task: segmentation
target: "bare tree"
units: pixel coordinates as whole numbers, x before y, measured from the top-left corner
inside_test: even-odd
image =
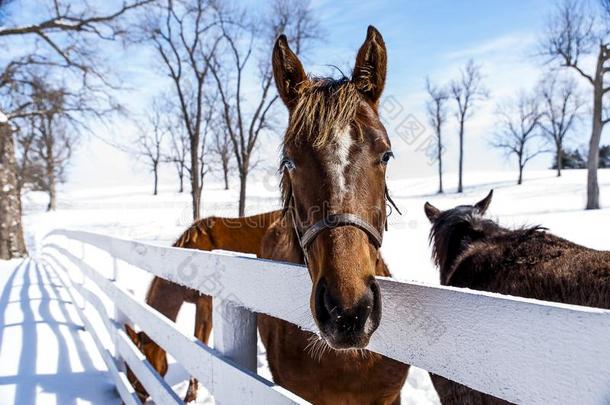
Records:
[[[42,190],[40,184],[41,170],[41,166],[38,162],[34,160],[33,153],[33,148],[36,137],[36,122],[38,117],[35,114],[24,118],[22,123],[16,125],[15,137],[16,143],[16,153],[17,169],[18,187],[20,192],[26,184],[32,185],[34,189]]]
[[[5,22],[0,29],[0,40],[4,42],[1,46],[7,50],[14,44],[24,45],[14,38],[31,38],[40,42],[40,46],[33,46],[31,52],[13,59],[7,58],[4,66],[0,68],[0,92],[8,97],[9,103],[0,106],[0,244],[0,259],[7,259],[26,255],[21,218],[21,204],[16,172],[14,140],[10,121],[18,117],[33,113],[30,101],[15,103],[16,93],[23,94],[27,93],[28,83],[21,81],[20,74],[24,67],[35,65],[45,65],[62,70],[79,73],[85,86],[90,83],[89,79],[92,75],[104,85],[109,84],[105,76],[99,72],[101,64],[93,63],[96,45],[86,40],[93,38],[97,41],[112,40],[120,36],[125,31],[116,22],[129,11],[153,1],[154,0],[136,0],[124,3],[118,8],[109,13],[97,12],[95,8],[83,1],[73,4],[59,0],[49,1],[50,14],[40,13],[41,18],[30,24],[19,26]],[[0,4],[0,18],[4,17],[3,12],[7,3],[3,0]]]
[[[528,94],[522,91],[515,100],[511,100],[504,104],[499,106],[497,112],[499,120],[498,124],[500,129],[491,145],[497,148],[504,150],[507,156],[515,156],[517,160],[519,173],[517,184],[522,184],[523,180],[523,172],[527,163],[536,156],[545,151],[537,147],[532,147],[531,142],[538,135],[539,125],[541,117],[539,102],[535,94]]]
[[[601,1],[600,13],[588,8],[586,3],[572,0],[565,0],[557,6],[556,12],[549,21],[546,37],[541,44],[542,53],[562,66],[573,70],[592,86],[592,130],[590,139],[587,165],[588,169],[587,190],[587,209],[599,209],[599,188],[597,176],[599,161],[599,146],[603,129],[610,120],[609,108],[605,99],[610,90],[610,86],[607,82],[607,76],[610,71],[608,63],[610,59],[610,31],[608,27],[608,20],[610,16],[607,0]],[[595,56],[594,70],[587,72],[582,63],[582,59],[588,56]]]
[[[473,60],[469,60],[464,68],[460,72],[460,77],[452,81],[450,85],[450,93],[456,104],[457,109],[455,115],[459,125],[459,168],[458,193],[463,192],[463,174],[464,152],[465,123],[472,115],[476,103],[488,97],[488,93],[482,82],[481,66],[475,64]]]
[[[73,91],[64,84],[52,85],[48,81],[55,81],[48,67],[36,69],[29,72],[29,86],[31,91],[28,95],[29,105],[29,112],[12,120],[17,127],[16,135],[19,155],[18,166],[19,188],[28,183],[33,189],[47,192],[49,196],[48,210],[55,210],[57,201],[57,185],[65,181],[68,166],[74,149],[82,131],[88,131],[88,126],[81,120],[91,114],[95,117],[104,116],[104,112],[97,111],[99,105],[86,96],[87,87]]]
[[[48,210],[55,210],[57,205],[57,183],[65,181],[66,168],[72,155],[72,151],[77,139],[74,128],[70,126],[70,118],[66,110],[64,89],[52,89],[41,85],[34,98],[34,104],[36,108],[44,113],[33,117],[36,132],[32,150],[44,170],[43,175],[39,180],[43,190],[47,192],[49,196]]]
[[[202,166],[205,144],[204,133],[205,98],[206,80],[210,71],[210,61],[215,52],[220,37],[215,33],[215,27],[219,24],[216,3],[210,0],[187,0],[181,1],[163,0],[153,14],[148,16],[144,29],[148,40],[152,43],[160,60],[163,70],[170,78],[184,128],[189,140],[189,166],[187,171],[190,178],[193,219],[199,219],[201,212],[201,201],[202,181],[205,170]]]
[[[136,147],[133,151],[135,155],[147,164],[153,174],[154,183],[153,190],[153,195],[158,195],[158,189],[159,167],[163,159],[162,149],[164,145],[164,139],[166,134],[167,126],[163,121],[165,116],[166,111],[161,104],[163,102],[159,99],[154,99],[147,114],[146,123],[138,124],[139,128],[139,135],[136,141]]]
[[[116,84],[111,83],[109,75],[103,62],[95,51],[101,41],[112,41],[120,38],[125,34],[126,28],[118,22],[130,11],[151,3],[156,0],[136,0],[123,2],[121,6],[110,12],[100,11],[88,1],[48,0],[46,7],[41,7],[40,19],[29,24],[22,25],[6,24],[0,28],[0,39],[11,45],[16,37],[29,40],[32,47],[31,52],[20,49],[16,58],[8,58],[4,66],[0,68],[0,89],[7,90],[15,94],[27,89],[30,83],[20,73],[34,66],[79,74],[83,86],[92,91],[98,89],[98,97],[106,93],[99,91],[104,86],[115,88]],[[23,103],[2,107],[6,116],[10,119],[32,112],[27,110],[31,105],[27,100]],[[7,2],[0,6],[4,8]]]
[[[557,168],[557,176],[560,177],[563,166],[562,160],[565,140],[571,131],[579,115],[579,111],[584,104],[578,92],[576,81],[570,78],[558,79],[557,74],[550,74],[538,84],[538,91],[543,102],[540,122],[539,122],[543,135],[552,143],[555,150],[555,156]]]
[[[231,169],[231,164],[232,148],[230,136],[228,131],[224,125],[220,125],[214,129],[210,151],[217,160],[221,168],[222,172],[225,190],[229,190],[229,176]]]
[[[225,126],[231,142],[240,182],[239,204],[238,213],[242,217],[245,213],[247,179],[254,163],[253,154],[261,133],[272,128],[270,113],[274,104],[278,97],[273,88],[273,78],[270,53],[274,41],[281,33],[285,33],[292,41],[293,48],[298,55],[312,38],[316,38],[319,34],[318,24],[312,13],[308,3],[294,0],[276,0],[273,4],[268,17],[248,24],[233,24],[221,23],[223,52],[219,52],[212,67],[212,73],[219,92]],[[258,93],[250,99],[254,109],[248,112],[245,106],[244,83],[246,73],[251,65],[257,38],[261,38],[263,51],[258,65],[260,88]],[[242,11],[237,21],[246,21],[246,13]]]
[[[170,137],[170,150],[162,154],[162,161],[174,164],[179,181],[179,191],[181,194],[184,190],[184,178],[186,174],[190,180],[192,178],[191,151],[190,153],[191,141],[189,135],[184,126],[184,122],[180,108],[176,109],[173,103],[166,103],[167,109],[165,113],[164,126],[166,131]],[[210,135],[214,133],[214,124],[216,109],[214,102],[214,97],[208,97],[207,94],[204,98],[205,109],[201,120],[201,124],[200,148],[197,154],[199,160],[197,176],[200,185],[203,187],[203,180],[206,174],[211,170],[210,153],[207,151]]]
[[[444,150],[442,135],[442,128],[446,121],[447,117],[447,103],[449,96],[448,92],[444,87],[435,85],[427,78],[426,81],[426,89],[429,96],[429,99],[426,104],[427,112],[430,124],[434,129],[436,141],[436,150],[438,165],[439,186],[438,193],[443,193],[443,172],[442,157]]]
[[[172,163],[175,167],[179,182],[179,192],[184,193],[184,177],[188,166],[190,140],[188,135],[184,127],[180,112],[172,109],[168,113],[166,121],[167,128],[166,129],[170,137],[170,147],[168,152],[163,157],[163,162]]]

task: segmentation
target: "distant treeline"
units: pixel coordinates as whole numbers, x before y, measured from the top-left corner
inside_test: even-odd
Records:
[[[583,169],[587,168],[587,164],[585,156],[587,151],[583,148],[569,149],[566,148],[561,151],[562,155],[562,169]],[[610,168],[610,145],[605,145],[600,147],[600,150],[599,168]],[[551,169],[557,170],[557,158],[555,157],[553,164]]]

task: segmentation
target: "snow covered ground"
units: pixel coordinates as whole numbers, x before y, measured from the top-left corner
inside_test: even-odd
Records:
[[[610,250],[610,238],[604,236],[610,228],[610,170],[601,170],[599,174],[603,210],[584,212],[586,171],[565,171],[563,178],[556,178],[553,171],[532,171],[526,173],[525,184],[516,187],[513,172],[486,172],[466,173],[464,194],[455,194],[452,186],[457,183],[456,176],[446,175],[447,194],[436,195],[437,180],[433,178],[410,179],[390,182],[389,189],[404,215],[391,214],[390,228],[384,239],[383,253],[395,278],[406,281],[414,280],[437,284],[438,274],[430,260],[430,251],[427,240],[429,225],[422,210],[424,202],[429,201],[442,209],[478,201],[492,188],[496,190],[489,214],[508,226],[541,224],[554,233],[593,248]],[[59,197],[59,210],[52,213],[43,212],[46,205],[45,195],[30,193],[24,197],[25,221],[28,243],[34,248],[49,230],[59,227],[92,231],[164,245],[169,245],[190,223],[190,204],[188,194],[175,193],[172,185],[162,185],[160,195],[150,195],[148,186],[80,189],[76,190],[66,189]],[[10,334],[0,332],[0,379],[9,380],[20,372],[24,358],[31,363],[31,356],[24,355],[32,339],[22,332]],[[272,174],[254,180],[249,186],[248,213],[254,213],[280,208],[276,178]],[[236,190],[224,191],[219,184],[206,184],[203,195],[204,215],[234,216],[237,211],[237,194]],[[413,369],[403,391],[403,404],[436,404],[438,400],[425,371]],[[7,331],[7,317],[15,317],[19,323],[28,311],[20,295],[12,305],[0,300],[0,326]],[[178,319],[178,326],[191,334],[195,308],[186,304]],[[186,388],[184,381],[186,374],[179,367],[170,368],[169,379],[181,392]],[[0,277],[0,288],[4,291],[0,297],[19,292],[10,292],[16,283],[7,279],[14,273],[2,271]],[[140,279],[132,284],[136,296],[143,298],[148,283]],[[47,370],[59,370],[61,356],[51,356]],[[84,401],[98,402],[92,393],[73,391]],[[45,380],[41,378],[30,392],[45,392]],[[88,368],[85,379],[105,368],[100,363],[99,368]],[[0,398],[6,398],[5,393],[7,383],[0,383]],[[267,374],[262,355],[260,372]],[[24,375],[24,383],[32,382],[30,374]],[[39,337],[54,335],[50,332],[40,332]],[[21,265],[19,273],[23,279],[25,271]],[[65,375],[74,376],[80,372],[70,372]],[[67,340],[70,336],[67,331],[63,336]]]
[[[68,293],[53,271],[29,260],[0,261],[0,355],[0,404],[81,404],[86,403],[103,404],[120,403],[100,355],[96,349],[91,337],[84,329]]]

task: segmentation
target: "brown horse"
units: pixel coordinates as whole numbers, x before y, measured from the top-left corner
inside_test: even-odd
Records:
[[[495,222],[484,217],[492,198],[492,191],[488,196],[476,204],[460,206],[446,211],[441,211],[429,203],[425,203],[425,213],[432,223],[430,238],[432,245],[432,256],[440,271],[441,284],[551,301],[610,309],[610,252],[598,251],[581,246],[548,233],[542,227],[535,227],[512,230],[501,227]],[[432,381],[443,404],[506,404],[507,402],[479,392],[439,376],[431,375]]]
[[[282,164],[282,193],[285,207],[284,214],[274,222],[265,235],[260,254],[264,258],[307,264],[313,283],[310,306],[322,338],[287,322],[259,314],[258,324],[274,380],[281,385],[314,403],[392,404],[400,402],[400,394],[409,366],[364,349],[381,320],[381,298],[375,276],[390,276],[379,250],[386,221],[385,167],[392,156],[389,139],[379,117],[377,107],[384,86],[386,70],[386,48],[380,33],[370,26],[366,40],[359,51],[352,79],[315,79],[307,77],[297,56],[290,50],[285,35],[278,38],[273,53],[273,69],[279,95],[289,109],[289,125],[285,135]],[[157,278],[153,283],[147,301],[174,320],[180,306],[175,299],[167,300],[167,296],[179,296],[189,291]],[[211,326],[211,300],[203,298],[197,301],[197,337],[206,342]],[[159,371],[166,372],[165,352],[147,340],[145,335],[130,333]],[[190,389],[186,399],[194,398],[195,389]]]
[[[178,239],[172,246],[176,247],[209,251],[217,249],[254,254],[259,254],[262,239],[270,225],[283,215],[281,210],[247,217],[239,218],[229,218],[211,217],[200,220],[192,224]],[[197,291],[181,286],[155,276],[147,292],[146,303],[160,312],[174,322],[184,301],[196,304],[195,336],[207,345],[212,327],[212,298],[206,295],[202,295]],[[165,351],[153,341],[143,332],[136,333],[129,325],[125,325],[126,331],[134,343],[146,356],[148,360],[161,375],[165,375],[168,367]],[[128,368],[128,377],[139,396],[144,401],[149,395],[132,372]],[[195,399],[198,385],[196,379],[191,379],[185,399],[185,403]]]
[[[386,167],[392,155],[390,141],[378,113],[378,102],[384,87],[386,72],[386,49],[381,34],[373,27],[369,27],[366,39],[358,53],[352,77],[338,80],[307,77],[299,59],[290,49],[284,35],[277,40],[273,53],[273,68],[277,89],[289,112],[289,124],[283,141],[282,178],[282,193],[286,214],[272,225],[264,239],[260,255],[265,258],[306,264],[313,284],[310,300],[310,308],[321,337],[282,320],[259,314],[258,326],[275,382],[315,404],[385,404],[400,403],[400,393],[409,366],[364,349],[378,326],[382,315],[380,292],[375,276],[390,276],[380,253],[381,238],[386,222]]]

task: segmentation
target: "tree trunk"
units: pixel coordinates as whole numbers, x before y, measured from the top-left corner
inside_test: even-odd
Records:
[[[191,191],[193,218],[194,221],[200,219],[201,201],[201,191],[198,180],[192,180],[191,183],[192,188]]]
[[[523,168],[524,168],[520,163],[519,168],[519,175],[517,184],[520,185],[522,185],[523,181]]]
[[[183,193],[184,189],[184,168],[181,164],[181,166],[178,171],[179,181],[179,193]]]
[[[589,144],[589,149],[587,165],[588,169],[587,184],[587,202],[586,209],[599,209],[599,187],[597,177],[597,173],[599,165],[599,147],[603,126],[602,120],[603,100],[603,91],[604,83],[603,79],[604,61],[605,63],[603,45],[600,49],[597,61],[594,84],[593,101],[592,132]]]
[[[238,215],[241,217],[245,216],[245,212],[246,192],[246,188],[248,172],[247,171],[243,171],[240,175],[240,183],[239,206],[239,210]]]
[[[155,163],[153,166],[154,180],[154,186],[153,195],[158,195],[158,163]]]
[[[556,145],[557,150],[556,155],[557,173],[557,177],[561,177],[562,173],[561,171],[563,167],[562,146],[560,145]]]
[[[46,146],[46,156],[45,163],[47,182],[49,198],[49,202],[47,207],[47,211],[56,210],[56,168],[55,166],[56,162],[54,146],[53,137],[51,130],[51,120],[49,118],[48,131],[45,142]]]
[[[49,184],[48,183],[48,188],[49,202],[47,207],[47,211],[52,211],[56,210],[56,205],[57,207],[56,200],[57,193],[56,190],[56,182],[54,172],[53,170],[50,170],[47,175]]]
[[[600,142],[602,129],[601,120],[596,120],[594,113],[592,133],[589,145],[589,150],[587,166],[588,167],[587,186],[587,204],[586,209],[599,209],[599,189],[597,177],[597,172],[599,164],[599,144]]]
[[[464,143],[464,121],[462,120],[460,121],[459,136],[460,145],[459,158],[459,173],[458,188],[457,192],[462,194],[463,190],[463,169],[464,151],[463,147]]]
[[[228,164],[224,159],[223,162],[223,170],[224,180],[225,190],[229,190],[229,186],[228,169]]]
[[[441,127],[437,128],[438,150],[438,165],[439,185],[439,189],[438,193],[440,194],[443,193],[443,188],[442,167],[442,144],[440,128]]]
[[[17,181],[15,153],[12,132],[8,123],[0,123],[0,259],[6,260],[25,256],[27,253],[24,240],[21,213],[21,203],[20,196],[18,192]]]
[[[191,194],[192,204],[193,220],[196,220],[200,219],[201,207],[201,188],[199,180],[199,158],[198,154],[199,142],[199,138],[195,139],[191,139],[191,169],[190,173],[191,181]]]

